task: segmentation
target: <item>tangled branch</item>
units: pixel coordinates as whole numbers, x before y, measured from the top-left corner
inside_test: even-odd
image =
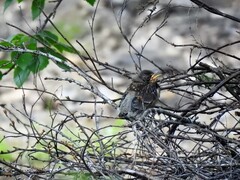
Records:
[[[62,63],[71,70],[55,76],[36,74],[34,86],[17,88],[6,84],[0,85],[1,88],[21,92],[22,98],[21,106],[9,104],[0,104],[2,115],[7,125],[0,127],[1,136],[1,143],[24,142],[20,144],[11,143],[9,149],[1,151],[2,158],[11,155],[11,160],[0,159],[1,168],[0,175],[18,177],[22,176],[34,179],[47,179],[72,176],[76,178],[86,177],[112,179],[237,179],[239,175],[240,159],[239,126],[240,88],[239,84],[240,74],[240,69],[231,67],[216,57],[230,58],[234,61],[239,61],[239,57],[231,52],[224,51],[226,47],[234,48],[239,44],[240,40],[232,41],[218,47],[211,47],[197,42],[192,44],[177,44],[165,38],[161,34],[162,29],[168,25],[167,21],[170,16],[171,2],[164,6],[160,6],[158,1],[152,1],[142,5],[137,14],[145,17],[129,35],[122,26],[124,12],[127,11],[129,1],[124,1],[120,10],[111,4],[119,30],[124,40],[128,45],[129,55],[132,59],[131,63],[136,71],[144,69],[144,63],[148,63],[163,74],[159,83],[161,97],[155,108],[146,109],[140,117],[131,120],[121,119],[117,116],[118,103],[123,93],[117,84],[117,79],[129,79],[133,73],[129,70],[104,61],[98,56],[95,41],[94,23],[100,3],[99,1],[93,15],[90,27],[92,42],[94,51],[93,56],[79,40],[77,44],[84,53],[80,53],[68,40],[67,44],[72,47],[79,59],[80,65],[66,57],[64,61],[49,53],[31,50],[13,45],[9,47],[0,45],[0,51],[32,54],[47,57],[55,64]],[[167,70],[163,68],[155,61],[144,54],[147,47],[154,38],[176,48],[190,49],[189,66],[183,71],[169,65]],[[159,15],[158,24],[140,48],[134,42],[139,32],[153,22]],[[64,94],[62,90],[53,92],[48,89],[47,84],[50,80],[62,87],[76,88],[79,98],[70,97]],[[44,30],[47,23],[52,24],[62,37],[65,38],[50,19],[55,13],[61,1],[60,1],[49,16],[45,15],[45,23],[41,26]],[[173,105],[162,97],[165,91],[172,94],[175,100]],[[202,7],[213,13],[213,9],[199,1],[191,1]],[[39,113],[39,106],[44,106],[48,116],[42,117]],[[198,58],[192,60],[193,50],[198,50]],[[37,39],[42,46],[47,47],[45,43]],[[227,15],[220,14],[224,17],[234,19]],[[23,29],[21,33],[27,33]],[[34,93],[30,96],[28,92]]]

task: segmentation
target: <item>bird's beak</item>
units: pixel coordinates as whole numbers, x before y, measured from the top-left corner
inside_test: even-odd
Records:
[[[151,76],[150,81],[152,83],[154,83],[158,81],[158,78],[162,75],[159,73],[155,73]]]

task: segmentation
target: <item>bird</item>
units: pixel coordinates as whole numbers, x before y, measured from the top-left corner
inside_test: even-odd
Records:
[[[154,107],[160,95],[158,90],[159,90],[158,80],[160,75],[160,73],[154,73],[150,70],[142,70],[136,77],[132,79],[132,82],[124,93],[120,102],[119,109],[120,110],[119,115],[120,118],[131,119],[136,119],[142,115],[142,114],[146,109]]]

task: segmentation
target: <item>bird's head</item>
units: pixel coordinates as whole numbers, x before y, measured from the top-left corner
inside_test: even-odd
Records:
[[[145,83],[155,83],[157,82],[159,77],[160,77],[160,73],[153,73],[152,71],[148,70],[145,70],[141,71],[138,75],[136,79],[136,80],[140,81],[139,80]]]

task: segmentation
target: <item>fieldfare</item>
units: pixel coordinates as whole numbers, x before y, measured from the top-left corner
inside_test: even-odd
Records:
[[[157,83],[158,79],[160,75],[159,73],[153,73],[152,71],[148,70],[142,70],[136,77],[132,79],[132,82],[125,92],[120,103],[120,110],[119,117],[125,118],[128,119],[135,119],[139,118],[146,109],[154,107],[156,102],[159,98],[159,94],[158,90],[159,86]]]

